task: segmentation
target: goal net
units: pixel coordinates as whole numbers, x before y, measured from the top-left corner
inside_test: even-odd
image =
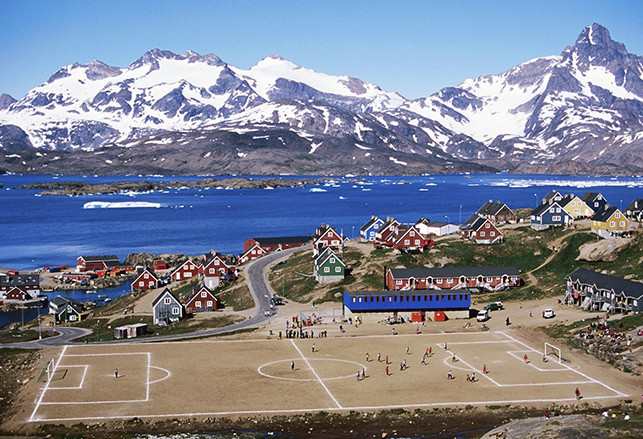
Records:
[[[310,319],[311,323],[315,324],[324,323],[330,323],[340,321],[342,317],[342,308],[322,308],[320,309],[316,309],[310,310],[300,311],[299,317],[302,322],[305,323]]]
[[[44,383],[45,382],[50,381],[53,373],[54,359],[50,359],[42,370],[37,380],[37,382],[41,382],[42,379]],[[44,378],[46,375],[47,379],[45,380]]]
[[[544,357],[548,359],[551,355],[558,363],[562,363],[562,360],[561,349],[553,345],[546,342],[545,341],[544,348]]]

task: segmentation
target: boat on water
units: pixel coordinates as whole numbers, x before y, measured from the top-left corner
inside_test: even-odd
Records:
[[[86,294],[95,294],[98,292],[95,290],[88,290],[87,289]]]
[[[108,296],[105,294],[101,294],[96,297],[100,298],[105,298]]]
[[[104,302],[106,302],[106,303],[111,301],[111,299],[110,298],[106,298],[105,297]]]

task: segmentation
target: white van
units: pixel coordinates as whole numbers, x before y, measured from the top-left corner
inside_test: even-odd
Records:
[[[482,309],[477,315],[477,321],[482,322],[483,322],[489,319],[489,311],[485,309]]]

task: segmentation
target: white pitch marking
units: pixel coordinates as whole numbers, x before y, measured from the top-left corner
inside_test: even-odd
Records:
[[[513,341],[509,340],[492,340],[490,341],[467,342],[448,342],[448,345],[464,345],[483,344],[489,344],[506,343],[510,343]]]
[[[65,345],[58,360],[54,366],[52,373],[48,379],[37,403],[30,417],[29,422],[34,422],[34,417],[39,407],[42,403],[42,400],[49,386],[51,381],[51,377],[53,377],[64,355],[68,345]]]
[[[118,403],[120,404],[125,403],[144,402],[148,401],[144,399],[137,400],[132,400],[110,401],[87,401],[65,402],[44,402],[40,405],[75,405],[96,404],[113,404]]]
[[[101,356],[111,356],[132,355],[148,355],[151,353],[149,352],[136,352],[132,353],[108,353],[86,354],[68,354],[67,357],[82,357]]]
[[[165,377],[149,382],[149,384],[152,384],[157,383],[163,381],[167,379],[171,376],[171,372],[166,369],[160,367],[154,366],[150,366],[150,368],[152,368],[166,372],[167,375]]]
[[[148,361],[147,368],[146,389],[146,397],[145,401],[149,401],[150,387],[150,372],[151,360],[151,356],[150,352],[147,352],[147,357]]]
[[[526,364],[534,368],[539,371],[544,372],[558,372],[567,371],[569,370],[564,368],[552,369],[543,369],[536,366],[530,361]],[[506,351],[506,353],[512,356],[522,362],[524,362],[524,357],[522,358],[515,354],[518,352],[522,353],[524,351]]]
[[[297,346],[292,339],[290,339],[291,343],[299,353],[319,382],[326,391],[329,396],[330,396],[337,406],[337,407],[341,409],[342,407],[337,400],[332,394],[327,387],[313,368],[312,366],[308,360]]]
[[[499,387],[503,386],[491,378],[486,374],[482,373],[482,371],[481,371],[476,368],[475,368],[465,361],[460,358],[456,357],[458,358],[458,362],[462,362],[472,370],[484,377],[486,378],[494,384]],[[445,361],[450,357],[446,357],[444,361],[447,365],[449,364]],[[451,353],[453,356],[453,352],[447,349],[446,351]],[[459,367],[457,368],[460,369]]]
[[[262,365],[257,368],[257,372],[261,375],[269,378],[292,381],[316,381],[316,378],[305,379],[307,378],[296,378],[280,377],[268,374],[263,372],[262,370],[264,367],[279,363],[287,363],[295,359],[285,359],[266,363]],[[353,364],[361,368],[365,369],[364,365],[360,363],[348,360],[328,358],[318,358],[314,360],[329,361],[334,361],[348,363]],[[355,377],[354,373],[346,376],[333,377],[329,378],[324,378],[324,381],[352,378]]]
[[[620,397],[624,397],[629,396],[622,393],[601,382],[601,381],[596,380],[581,372],[573,369],[565,364],[559,363],[564,367],[571,371],[576,373],[595,383],[599,384],[620,396]],[[540,354],[540,352],[520,341],[502,331],[499,331],[500,333],[529,349]],[[583,399],[589,399],[584,397]]]
[[[49,390],[55,390],[76,389],[82,389],[82,387],[84,383],[88,368],[88,365],[64,365],[63,367],[69,368],[74,367],[79,367],[84,368],[83,375],[81,379],[81,381],[79,385],[74,387],[49,387]]]
[[[134,417],[143,418],[162,418],[185,417],[209,416],[245,415],[271,413],[271,414],[288,413],[300,413],[324,411],[332,411],[337,412],[351,410],[385,410],[399,408],[414,408],[444,406],[454,406],[500,404],[538,403],[547,402],[572,402],[577,400],[574,398],[550,399],[525,399],[521,400],[473,401],[433,403],[399,405],[377,406],[335,407],[300,409],[269,410],[253,411],[206,412],[187,413],[134,415],[110,416],[66,418],[58,418],[31,420],[28,422],[52,422],[75,421],[84,421],[114,419],[130,419]],[[596,397],[583,397],[583,400],[592,400],[613,399],[613,396],[600,396]]]

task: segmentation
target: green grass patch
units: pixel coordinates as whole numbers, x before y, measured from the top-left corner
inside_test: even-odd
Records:
[[[229,307],[236,311],[240,311],[252,308],[254,305],[254,300],[247,285],[245,284],[233,284],[221,288],[217,288],[214,292],[222,301],[225,307]]]
[[[11,343],[26,342],[39,339],[39,333],[37,329],[30,329],[24,330],[16,329],[14,330],[4,330],[0,331],[0,343]],[[45,338],[50,337],[54,335],[53,329],[47,328],[48,329],[43,328],[41,331],[41,338]]]
[[[312,251],[301,251],[295,253],[283,263],[271,267],[269,276],[269,280],[272,287],[277,293],[290,300],[306,302],[318,283],[312,276],[313,272],[313,262]]]

